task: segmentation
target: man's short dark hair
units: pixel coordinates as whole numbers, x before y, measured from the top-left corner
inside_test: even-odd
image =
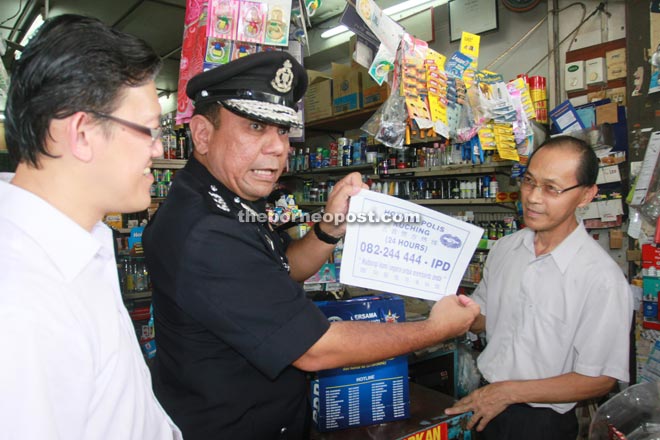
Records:
[[[76,15],[66,14],[47,20],[31,40],[13,67],[6,106],[6,140],[11,160],[17,163],[24,162],[38,168],[40,154],[55,157],[46,150],[46,139],[51,121],[68,117],[79,111],[94,111],[108,114],[116,110],[126,87],[140,87],[156,77],[161,65],[161,59],[148,44],[138,38],[111,28],[97,19]]]
[[[207,102],[205,103],[196,104],[194,108],[193,115],[199,115],[203,116],[211,122],[216,130],[219,126],[219,121],[218,117],[222,106],[218,103],[214,102]]]
[[[566,135],[551,138],[535,149],[529,159],[529,165],[533,158],[538,151],[543,148],[568,148],[580,154],[580,160],[576,174],[576,178],[579,185],[590,186],[596,184],[598,174],[599,160],[592,148],[584,141],[574,137]]]

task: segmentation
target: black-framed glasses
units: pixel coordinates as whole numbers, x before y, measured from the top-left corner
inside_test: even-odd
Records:
[[[110,120],[124,126],[144,134],[151,138],[151,145],[153,145],[156,141],[160,139],[162,132],[162,127],[152,128],[145,126],[120,118],[107,114],[99,112],[93,111],[89,111],[97,117]]]
[[[585,185],[579,184],[566,188],[561,189],[554,186],[550,184],[537,184],[530,176],[524,175],[521,180],[521,189],[529,190],[530,191],[536,188],[540,188],[542,195],[553,197],[557,197],[566,192]]]

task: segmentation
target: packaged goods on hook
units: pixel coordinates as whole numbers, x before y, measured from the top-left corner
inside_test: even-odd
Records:
[[[384,28],[384,16],[373,0],[361,0],[356,3],[356,13],[381,41],[380,49],[369,70],[371,76],[379,83],[391,79],[392,93],[385,103],[362,128],[388,147],[400,148],[411,143],[412,138],[423,140],[430,136],[440,136],[460,145],[463,161],[483,164],[485,150],[495,150],[501,159],[520,160],[520,155],[526,156],[531,153],[534,142],[532,123],[538,113],[526,79],[520,78],[507,83],[498,73],[478,70],[480,36],[464,32],[459,50],[447,57],[429,48],[427,43],[399,30],[398,24],[393,30]],[[392,55],[391,50],[395,37],[399,39],[396,53]]]
[[[208,4],[207,37],[212,38],[218,38],[226,40],[280,46],[287,46],[289,38],[289,25],[291,17],[291,1],[272,1],[265,3],[257,1],[235,0],[211,0]]]

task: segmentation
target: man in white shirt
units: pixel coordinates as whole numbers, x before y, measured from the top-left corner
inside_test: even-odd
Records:
[[[95,19],[65,14],[46,21],[13,68],[6,109],[6,139],[11,159],[18,164],[14,177],[8,182],[0,178],[0,347],[4,355],[0,367],[0,438],[28,440],[63,439],[181,439],[180,433],[152,394],[150,373],[144,361],[130,319],[121,299],[111,230],[100,221],[107,212],[138,212],[150,205],[151,160],[162,154],[159,124],[160,111],[154,79],[161,65],[158,55],[140,39],[114,30]]]
[[[482,432],[481,439],[575,440],[579,429],[574,411],[576,402],[605,395],[618,380],[628,382],[629,336],[632,313],[630,288],[620,268],[576,219],[575,210],[590,203],[597,192],[598,159],[591,148],[582,141],[565,135],[548,141],[533,153],[521,182],[521,197],[526,228],[498,241],[489,254],[482,281],[473,296],[483,311],[470,329],[476,333],[486,330],[487,346],[478,359],[478,366],[487,384],[459,401],[446,413],[453,414],[475,411],[468,426]]]

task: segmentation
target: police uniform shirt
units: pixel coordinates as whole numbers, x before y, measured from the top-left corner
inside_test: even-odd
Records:
[[[213,177],[203,165],[192,157],[177,175],[167,199],[143,234],[144,249],[152,279],[157,351],[154,375],[154,389],[159,400],[181,429],[186,440],[306,438],[309,412],[305,374],[291,365],[329,329],[328,321],[289,274],[285,242],[265,224],[239,222],[239,213],[252,211],[263,212],[263,208],[242,200]]]

